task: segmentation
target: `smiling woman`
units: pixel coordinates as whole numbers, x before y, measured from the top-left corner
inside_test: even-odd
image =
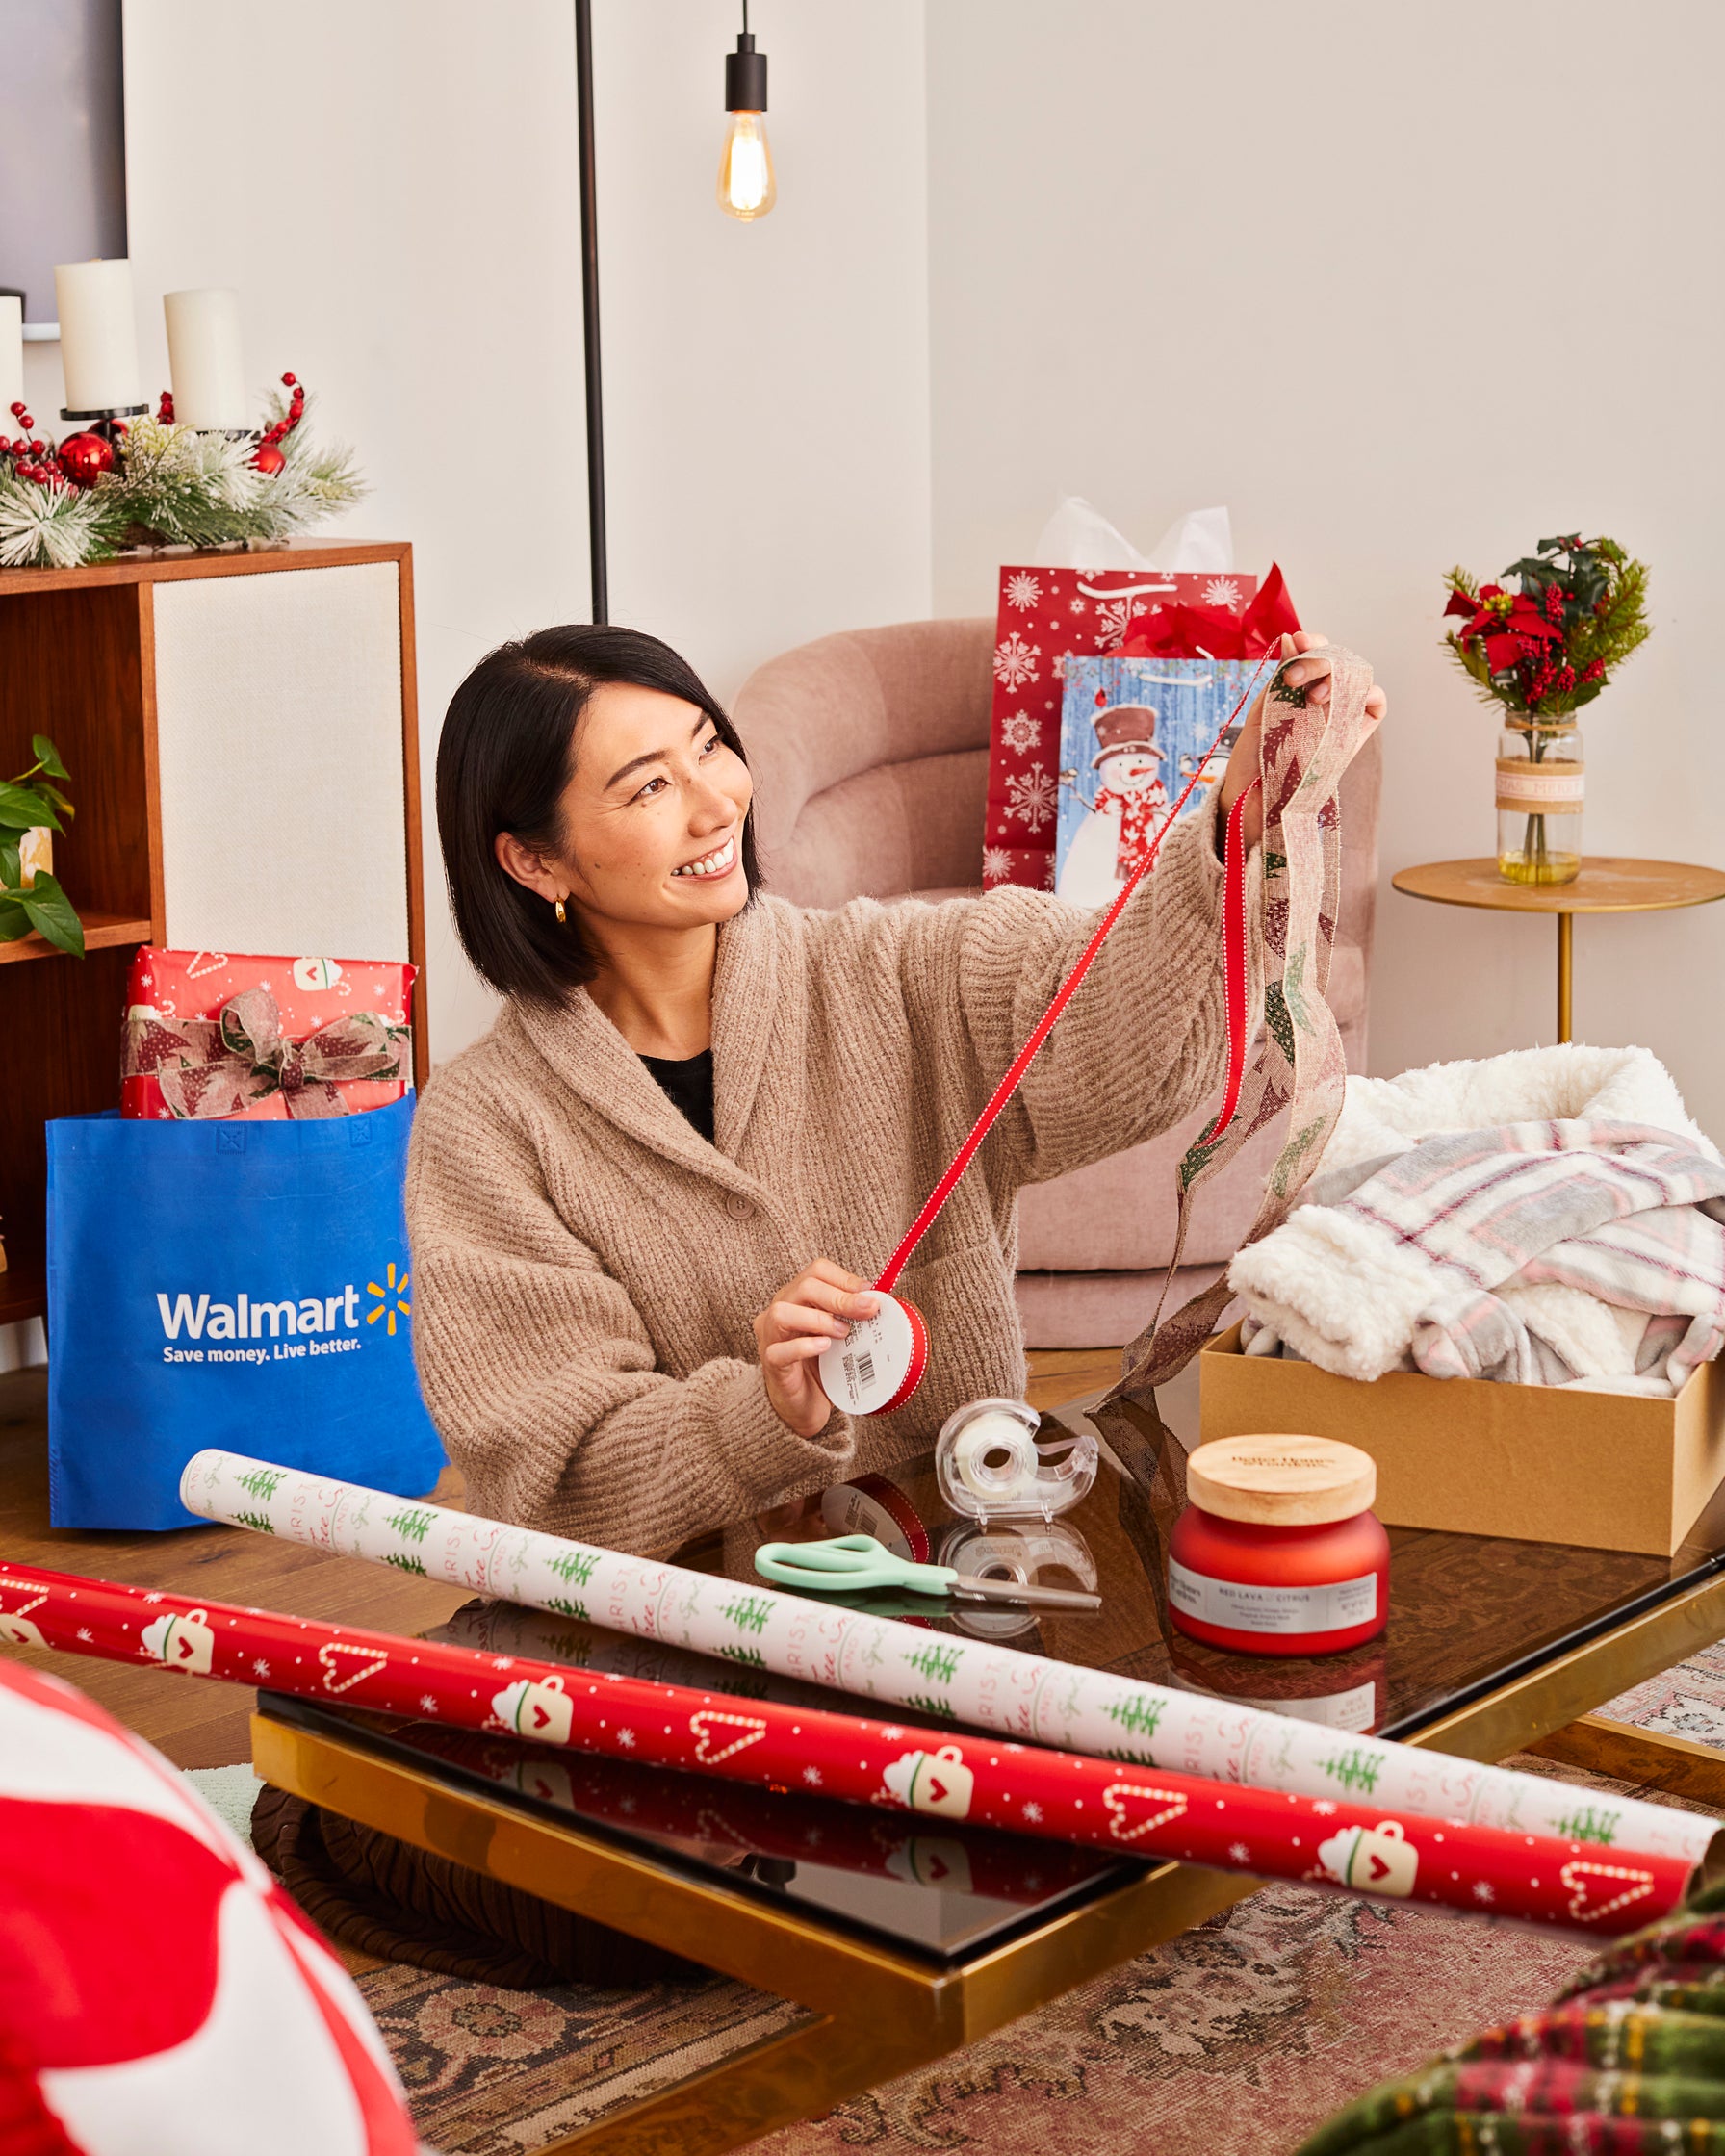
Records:
[[[501,992],[553,1005],[602,971],[602,956],[618,933],[717,923],[745,904],[759,880],[746,817],[752,790],[739,740],[723,711],[684,661],[658,640],[622,629],[562,626],[491,653],[457,690],[441,738],[437,769],[438,817],[456,928],[478,971]],[[690,840],[703,837],[707,852],[690,861]]]
[[[909,1455],[965,1399],[1020,1393],[1025,1374],[1013,1286],[1017,1190],[1132,1145],[1176,1122],[1215,1087],[1226,1043],[1220,969],[1218,821],[1257,765],[1256,710],[1212,808],[1177,827],[901,1281],[934,1343],[921,1391],[892,1413],[849,1417],[821,1389],[816,1359],[875,1309],[874,1279],[1094,928],[1096,916],[1010,886],[976,899],[805,911],[760,892],[744,747],[693,671],[658,641],[619,628],[551,629],[489,655],[455,696],[438,752],[438,812],[456,925],[474,963],[506,997],[493,1033],[431,1078],[417,1114],[408,1184],[417,1352],[426,1402],[480,1512],[644,1552]],[[1323,702],[1328,662],[1312,652],[1298,677]]]

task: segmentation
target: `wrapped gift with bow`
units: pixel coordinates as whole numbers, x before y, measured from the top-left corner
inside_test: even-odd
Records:
[[[166,950],[145,946],[137,953],[130,969],[123,1040],[121,1115],[132,1119],[298,1119],[341,1116],[401,1099],[413,1082],[409,999],[417,969],[406,963]]]

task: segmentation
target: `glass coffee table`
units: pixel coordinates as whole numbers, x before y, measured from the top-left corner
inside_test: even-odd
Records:
[[[1255,1891],[1255,1881],[1175,1863],[1144,1862],[787,1793],[774,1793],[262,1693],[253,1725],[253,1763],[269,1783],[782,1998],[804,2010],[697,2076],[606,2113],[554,2145],[586,2155],[729,2149],[968,2043]],[[1020,1648],[1318,1720],[1347,1736],[1368,1730],[1473,1758],[1495,1760],[1525,1749],[1712,1804],[1725,1804],[1725,1755],[1609,1722],[1594,1708],[1725,1634],[1725,1491],[1672,1559],[1392,1528],[1391,1616],[1386,1637],[1352,1654],[1302,1660],[1238,1657],[1182,1639],[1166,1621],[1166,1542],[1182,1483],[1150,1417],[1133,1443],[1105,1455],[1093,1492],[1044,1536],[1042,1577],[1060,1584],[1092,1572],[1103,1604],[1095,1613],[950,1612],[940,1602],[876,1605],[919,1614],[932,1634],[985,1630]],[[849,1703],[767,1674],[504,1605],[474,1603],[439,1635],[588,1667],[611,1668],[735,1693]],[[843,1490],[718,1529],[677,1552],[679,1562],[750,1580],[757,1542],[832,1534],[856,1500]],[[953,1533],[926,1457],[894,1469],[890,1478],[926,1526],[937,1553]],[[1177,1448],[1197,1440],[1197,1367],[1163,1391],[1160,1409]]]

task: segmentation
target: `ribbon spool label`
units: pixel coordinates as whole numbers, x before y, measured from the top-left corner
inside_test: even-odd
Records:
[[[853,1322],[848,1336],[832,1344],[817,1360],[819,1380],[828,1399],[844,1414],[869,1416],[892,1412],[907,1401],[919,1384],[928,1361],[927,1325],[914,1306],[883,1292],[877,1292],[875,1315]]]

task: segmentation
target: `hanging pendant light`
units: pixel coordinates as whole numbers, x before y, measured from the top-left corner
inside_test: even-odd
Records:
[[[764,119],[767,103],[767,56],[755,50],[755,38],[748,29],[747,0],[743,0],[743,27],[734,52],[726,56],[726,109],[731,116],[717,179],[717,200],[723,211],[742,221],[752,221],[767,214],[776,202],[776,185]]]

